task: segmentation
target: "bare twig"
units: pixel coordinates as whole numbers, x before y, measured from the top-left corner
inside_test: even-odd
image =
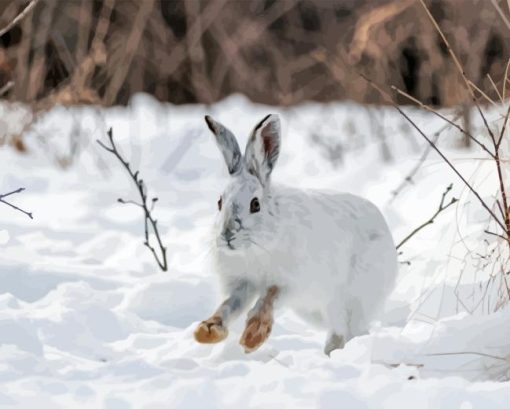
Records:
[[[505,72],[503,80],[502,89],[502,96],[503,100],[505,100],[506,92],[506,84],[508,77],[509,68],[510,64],[510,58],[509,58],[506,65]]]
[[[133,27],[126,41],[126,45],[121,63],[115,70],[106,90],[104,98],[107,104],[113,103],[124,82],[130,68],[131,68],[131,64],[138,48],[147,23],[154,6],[155,0],[150,0],[139,3],[139,8],[133,22]]]
[[[504,212],[500,202],[497,198],[496,200],[496,204],[504,220],[505,216],[505,212]]]
[[[147,201],[148,201],[147,188],[145,182],[140,177],[139,171],[133,171],[131,168],[130,163],[123,158],[118,150],[113,138],[112,128],[110,128],[107,134],[110,144],[110,148],[97,139],[97,143],[103,148],[115,156],[126,170],[136,186],[141,199],[141,204],[130,200],[118,199],[118,203],[129,204],[133,204],[142,208],[144,215],[144,233],[145,239],[144,244],[152,253],[158,265],[162,271],[167,271],[168,268],[166,252],[166,248],[163,244],[158,229],[157,220],[153,218],[151,213],[158,198],[156,197],[151,199],[150,210]],[[150,243],[149,226],[153,230],[160,252],[159,256],[154,246]]]
[[[507,240],[510,246],[510,211],[507,196],[504,178],[501,165],[500,151],[500,147],[506,128],[508,120],[510,113],[510,105],[509,105],[500,134],[498,139],[493,139],[494,148],[495,152],[494,159],[497,169],[498,179],[500,186],[500,192],[504,214],[504,222],[506,227],[505,231],[507,236]]]
[[[9,81],[1,88],[0,89],[0,97],[2,97],[13,88],[14,84],[14,81]]]
[[[405,177],[399,185],[391,192],[393,197],[389,200],[391,202],[396,199],[396,198],[405,187],[408,184],[413,184],[413,179],[423,165],[429,154],[432,148],[428,144],[419,159],[418,162]],[[437,143],[438,140],[441,133],[450,127],[451,124],[447,123],[440,129],[434,133],[434,137],[433,142]],[[460,115],[456,115],[452,121],[456,121]]]
[[[0,194],[0,202],[5,204],[18,211],[26,215],[31,219],[33,219],[33,216],[31,212],[28,212],[20,208],[5,200],[6,197],[19,193],[25,190],[25,188],[19,188],[15,190],[5,194]]]
[[[452,197],[449,203],[445,205],[445,200],[447,195],[451,190],[453,185],[451,183],[443,193],[440,203],[438,208],[431,218],[416,228],[401,241],[396,247],[398,249],[411,238],[428,225],[433,224],[435,219],[439,214],[458,201],[458,198]]]
[[[484,230],[484,231],[486,234],[495,236],[502,239],[506,241],[509,240],[504,236],[502,235],[488,230]]]
[[[491,2],[498,13],[507,27],[509,30],[510,28],[510,22],[499,5],[496,0],[491,0]]]
[[[34,36],[33,33],[36,28],[36,26],[33,21],[33,12],[27,14],[20,24],[20,27],[23,34],[20,42],[15,49],[16,67],[15,71],[13,73],[13,78],[16,85],[14,89],[14,98],[18,100],[25,100],[26,93],[28,85],[28,75],[30,64],[30,52],[32,44],[32,40]]]
[[[429,353],[424,355],[427,356],[445,356],[466,355],[475,355],[489,358],[497,360],[508,361],[508,359],[504,357],[497,356],[481,352],[471,351],[460,351],[458,352],[453,352],[433,353]]]
[[[169,63],[165,71],[170,75],[179,69],[186,59],[187,51],[188,47],[193,46],[198,42],[205,31],[213,24],[216,19],[217,15],[221,13],[226,3],[226,0],[220,0],[222,1],[208,2],[206,7],[202,13],[200,21],[196,21],[189,29],[186,35],[193,37],[191,39],[187,39],[178,43],[171,51],[168,59]],[[236,35],[232,36],[239,42],[239,37]]]
[[[469,84],[472,88],[472,89],[476,91],[491,104],[495,106],[497,105],[495,101],[491,98],[479,87],[471,80],[468,79],[468,86]]]
[[[464,82],[472,100],[490,136],[493,140],[495,139],[494,135],[491,129],[488,124],[487,120],[480,107],[478,103],[475,95],[473,89],[474,84],[468,79],[464,70],[458,58],[451,47],[449,42],[434,17],[433,17],[424,0],[419,0],[436,30],[441,37],[450,55]],[[476,86],[475,88],[481,92]]]
[[[499,91],[497,87],[490,74],[488,72],[486,75],[495,91],[498,96],[501,103],[505,102],[504,101],[503,97]]]
[[[92,24],[93,9],[94,3],[87,0],[82,0],[79,13],[79,19],[80,23],[79,26],[78,37],[75,50],[75,61],[79,64],[85,57],[87,53],[89,39],[91,31],[90,29]]]
[[[31,10],[35,7],[40,0],[33,0],[23,9],[24,10],[20,13],[9,23],[4,28],[0,29],[0,36],[2,36],[10,30],[16,25],[25,17],[29,14]]]
[[[405,92],[395,86],[391,86],[392,90],[405,97],[417,104],[422,108],[434,114],[449,124],[455,127],[467,137],[473,141],[483,149],[487,153],[494,159],[494,154],[482,143],[467,131],[459,125],[445,116],[441,114],[441,113]]]
[[[100,44],[104,44],[104,40],[107,34],[110,22],[112,12],[115,4],[115,0],[105,0],[102,5],[101,11],[100,13],[98,22],[96,26],[94,36],[90,48],[92,50],[98,48]]]
[[[425,4],[424,0],[420,0],[429,18],[444,42],[462,78],[475,106],[480,114],[493,146],[493,153],[483,144],[470,134],[460,127],[455,125],[460,130],[470,139],[479,145],[494,161],[496,166],[500,190],[501,199],[504,211],[503,214],[503,223],[497,218],[498,224],[502,227],[507,237],[507,241],[510,246],[510,214],[504,178],[501,166],[500,150],[500,146],[506,127],[510,111],[510,105],[508,108],[501,131],[498,138],[494,133],[490,127],[483,112],[478,104],[473,90],[476,90],[490,100],[491,99],[471,81],[467,77],[465,72],[459,60],[453,51],[443,32]],[[431,109],[421,102],[395,87],[392,87],[392,89],[419,104],[421,107],[433,112],[444,120],[451,123],[447,118]],[[503,90],[502,94],[499,93],[495,84],[489,74],[489,78],[501,101],[505,93],[505,82],[503,85]],[[494,5],[506,23],[506,18],[494,0],[492,5]],[[508,70],[507,64],[504,81],[506,81]],[[484,207],[489,210],[487,206]],[[492,213],[493,217],[496,216]]]
[[[502,128],[498,139],[496,143],[496,148],[499,149],[505,132],[509,117],[510,113],[510,104],[509,107],[507,109],[507,113],[506,113]]]
[[[443,160],[454,172],[461,180],[464,184],[475,196],[480,203],[499,226],[506,232],[506,227],[485,202],[480,195],[451,162],[437,146],[421,129],[394,101],[389,94],[371,80],[362,74],[359,74],[368,84],[379,92],[385,100],[395,108],[413,127],[431,146],[439,155]]]
[[[32,42],[31,47],[30,67],[28,69],[27,77],[28,85],[25,93],[25,97],[28,101],[32,101],[36,99],[44,85],[44,80],[48,66],[46,63],[46,57],[45,47],[49,39],[52,27],[53,16],[57,6],[57,2],[47,2],[41,12],[41,22],[37,26],[37,30]]]

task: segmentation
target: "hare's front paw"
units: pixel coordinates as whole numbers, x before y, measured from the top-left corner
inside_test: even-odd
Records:
[[[240,340],[240,344],[244,347],[246,353],[252,352],[261,346],[269,336],[272,328],[272,320],[270,317],[262,315],[256,315],[248,319],[244,332]]]
[[[228,333],[227,328],[223,324],[221,317],[212,317],[207,320],[201,322],[198,326],[194,332],[194,336],[196,340],[200,343],[215,343],[219,342],[223,340],[227,337]]]

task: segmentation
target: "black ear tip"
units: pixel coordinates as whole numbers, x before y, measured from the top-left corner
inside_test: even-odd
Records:
[[[272,114],[269,114],[267,115],[256,125],[254,131],[255,129],[255,131],[259,129],[271,115]]]
[[[206,123],[210,130],[214,133],[216,132],[214,124],[214,121],[211,116],[207,115],[206,114],[204,118],[206,122]]]

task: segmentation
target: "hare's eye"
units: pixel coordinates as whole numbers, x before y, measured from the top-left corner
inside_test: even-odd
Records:
[[[217,203],[218,207],[218,210],[221,211],[222,207],[222,198],[221,195]]]
[[[255,213],[260,211],[260,204],[258,198],[253,198],[250,204],[250,211],[251,213]]]

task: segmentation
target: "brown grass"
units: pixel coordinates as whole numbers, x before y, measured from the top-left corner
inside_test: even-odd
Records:
[[[232,93],[243,93],[255,101],[272,104],[291,105],[308,100],[324,101],[349,99],[364,103],[385,103],[383,99],[360,79],[357,73],[361,72],[380,84],[392,84],[426,104],[448,106],[472,103],[471,91],[491,103],[506,97],[505,73],[510,55],[507,6],[496,2],[479,2],[472,8],[470,0],[464,0],[462,8],[456,0],[428,2],[431,15],[457,56],[452,60],[425,10],[418,1],[375,0],[313,2],[309,0],[250,1],[220,0],[205,1],[121,0],[49,0],[30,2],[19,0],[0,3],[0,32],[5,31],[0,44],[0,90],[11,81],[13,85],[3,94],[13,100],[37,103],[40,108],[55,103],[69,104],[94,103],[109,105],[126,102],[134,92],[149,92],[162,101],[211,103]],[[458,70],[459,63],[463,66],[470,83],[468,88]],[[398,97],[398,103],[409,103],[408,99]]]

